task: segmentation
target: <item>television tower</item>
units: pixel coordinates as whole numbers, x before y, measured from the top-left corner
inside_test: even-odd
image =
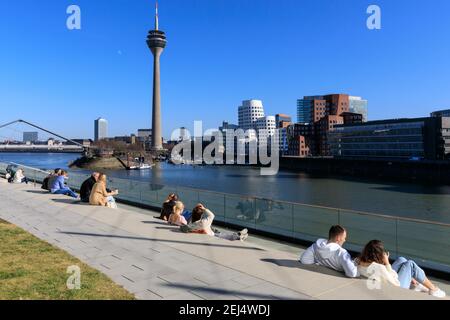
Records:
[[[163,150],[162,139],[161,110],[160,80],[160,57],[167,43],[165,33],[159,29],[158,3],[156,0],[155,25],[155,29],[148,32],[147,44],[151,51],[154,59],[153,82],[153,95],[152,118],[152,151],[156,151]]]

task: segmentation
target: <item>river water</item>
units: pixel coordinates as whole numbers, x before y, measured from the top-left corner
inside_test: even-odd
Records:
[[[259,169],[248,167],[178,166],[162,163],[151,170],[142,171],[111,171],[106,173],[113,177],[124,178],[166,185],[176,185],[221,192],[244,195],[255,196],[277,200],[282,200],[308,204],[413,218],[450,223],[450,186],[446,186],[380,181],[372,179],[358,179],[342,177],[324,177],[286,171],[280,171],[277,176],[265,177],[259,175]],[[48,154],[26,153],[0,153],[0,162],[15,162],[42,169],[67,168],[68,163],[80,156],[76,154]]]

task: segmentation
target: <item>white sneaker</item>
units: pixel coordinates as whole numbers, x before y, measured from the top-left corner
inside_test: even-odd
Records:
[[[240,234],[243,235],[247,235],[248,233],[248,229],[242,229],[244,230],[240,231]]]
[[[412,286],[412,288],[411,289],[417,292],[421,292],[428,293],[429,291],[430,290],[423,285],[419,283],[419,284],[415,285],[417,286]]]
[[[241,234],[240,237],[240,241],[243,242],[248,238],[248,234],[247,233],[245,234]]]
[[[446,297],[446,293],[440,289],[438,288],[437,288],[433,291],[430,290],[429,293],[430,295],[435,297],[438,298],[444,298]]]

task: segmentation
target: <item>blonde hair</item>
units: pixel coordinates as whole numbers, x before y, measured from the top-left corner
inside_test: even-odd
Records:
[[[107,176],[104,174],[100,174],[98,178],[98,181],[101,182],[102,182],[106,184],[107,180]]]
[[[174,206],[173,209],[173,213],[176,214],[180,214],[181,216],[182,211],[184,208],[184,204],[180,201],[176,201]]]

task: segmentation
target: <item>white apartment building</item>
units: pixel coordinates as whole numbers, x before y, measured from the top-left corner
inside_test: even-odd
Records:
[[[275,134],[276,126],[276,120],[275,116],[267,116],[257,119],[256,123],[256,127],[258,134],[259,139],[266,138],[266,141]]]
[[[258,119],[264,117],[265,115],[263,106],[262,101],[258,100],[247,100],[242,102],[242,106],[239,107],[238,112],[239,128],[242,128],[243,130],[256,129],[256,123]]]

